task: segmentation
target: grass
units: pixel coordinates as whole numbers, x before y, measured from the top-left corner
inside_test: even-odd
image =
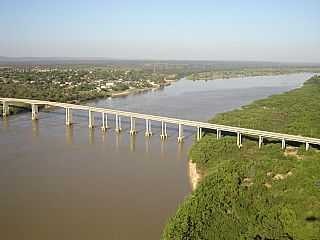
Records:
[[[217,141],[215,134],[208,133],[190,149],[190,157],[205,176],[203,180],[198,187],[181,205],[174,216],[170,218],[163,232],[162,239],[320,239],[320,154],[318,149],[312,148],[306,152],[304,146],[289,146],[286,152],[282,150],[279,142],[270,142],[259,149],[257,141],[247,138],[243,139],[243,146],[240,150],[236,144],[236,138],[232,136],[225,136]],[[259,129],[309,136],[320,138],[320,77],[313,77],[305,83],[304,87],[286,93],[273,96],[266,99],[257,101],[241,109],[221,114],[209,122],[239,126],[239,120],[242,127],[253,127]]]

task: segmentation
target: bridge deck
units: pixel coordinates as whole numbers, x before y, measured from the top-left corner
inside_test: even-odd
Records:
[[[9,98],[0,98],[0,102],[6,102],[13,106],[16,103],[22,103],[40,105],[45,105],[57,107],[66,108],[96,112],[113,114],[117,114],[121,116],[138,118],[141,119],[146,119],[150,120],[175,124],[181,124],[185,126],[208,129],[224,131],[225,132],[238,133],[249,136],[268,138],[295,142],[312,144],[316,145],[320,145],[320,139],[295,135],[286,134],[266,131],[244,128],[201,122],[168,117],[158,116],[154,115],[131,112],[112,109],[104,108],[100,108],[89,106],[55,102],[38,100],[23,99]]]

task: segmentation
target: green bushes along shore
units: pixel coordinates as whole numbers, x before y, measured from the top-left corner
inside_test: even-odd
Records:
[[[208,133],[190,149],[190,158],[197,166],[198,171],[203,175],[203,179],[197,188],[181,205],[174,216],[170,218],[163,232],[162,239],[308,239],[320,239],[320,151],[313,146],[307,153],[304,146],[287,146],[285,151],[281,150],[281,143],[268,139],[262,149],[258,148],[257,139],[243,138],[243,146],[240,150],[236,144],[236,136],[223,136],[220,140],[216,140],[215,134]],[[218,115],[211,122],[278,132],[308,136],[320,138],[320,76],[315,76],[308,80],[301,88],[260,100],[240,109]]]

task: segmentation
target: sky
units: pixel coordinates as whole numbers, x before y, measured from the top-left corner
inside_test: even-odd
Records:
[[[256,61],[291,62],[309,62],[320,63],[320,0],[224,0],[220,1],[210,0],[161,0],[156,1],[150,0],[92,0],[88,1],[78,0],[57,0],[53,1],[39,0],[0,0],[0,56],[15,57],[98,57],[124,59],[193,60]]]

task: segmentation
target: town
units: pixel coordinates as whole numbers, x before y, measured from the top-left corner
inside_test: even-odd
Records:
[[[128,68],[110,67],[102,67],[75,65],[70,66],[68,65],[57,66],[53,65],[47,66],[40,65],[28,66],[25,65],[21,66],[6,66],[0,68],[0,96],[15,96],[19,98],[30,98],[45,99],[53,101],[62,101],[76,103],[83,101],[106,97],[113,97],[125,95],[147,90],[160,88],[167,85],[171,82],[177,80],[177,74],[158,73],[152,70]]]

